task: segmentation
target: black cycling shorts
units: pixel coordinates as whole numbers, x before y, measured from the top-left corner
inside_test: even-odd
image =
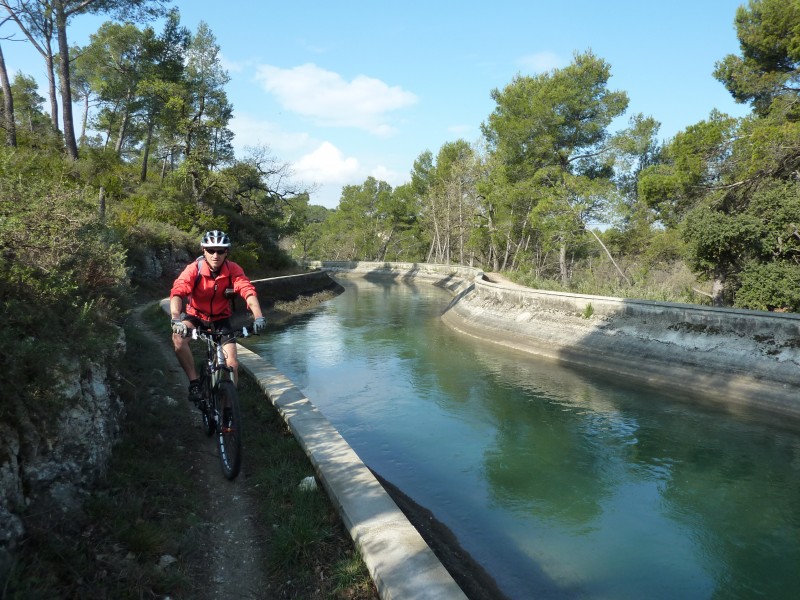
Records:
[[[235,342],[233,335],[231,323],[229,318],[225,318],[213,321],[206,321],[191,315],[186,315],[184,320],[189,322],[195,327],[201,326],[205,328],[210,328],[215,332],[221,332],[225,334],[221,337],[221,345],[225,345],[229,343]]]

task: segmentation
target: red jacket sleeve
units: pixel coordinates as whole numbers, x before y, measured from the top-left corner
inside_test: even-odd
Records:
[[[179,296],[183,298],[187,298],[192,293],[194,284],[197,276],[197,261],[195,261],[185,267],[185,268],[173,283],[170,293],[170,297]]]
[[[228,264],[229,268],[232,286],[235,292],[239,294],[242,298],[246,299],[250,296],[254,295],[258,296],[256,290],[250,280],[245,274],[243,270],[238,264],[229,262]]]

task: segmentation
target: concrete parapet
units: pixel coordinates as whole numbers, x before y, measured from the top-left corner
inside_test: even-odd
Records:
[[[738,412],[763,412],[800,421],[800,315],[615,298],[540,290],[487,281],[480,270],[448,265],[422,265],[414,263],[320,263],[316,266],[334,273],[368,277],[414,277],[421,272],[429,282],[446,278],[455,296],[442,317],[452,328],[484,340],[554,360],[563,361],[655,387],[661,391],[695,401],[712,400]]]
[[[251,351],[239,345],[239,363],[258,383],[278,410],[314,466],[318,477],[337,508],[377,587],[380,597],[385,600],[467,600],[464,594],[420,535],[353,450],[330,423],[290,380]]]
[[[306,266],[312,269],[316,269],[341,275],[354,275],[367,279],[374,278],[411,279],[425,281],[457,293],[461,291],[474,280],[479,279],[483,276],[483,272],[479,269],[457,265],[399,262],[341,261],[307,261]]]
[[[350,534],[368,569],[382,600],[466,600],[466,596],[418,532],[351,447],[305,395],[283,374],[256,354],[243,346],[237,345],[239,365],[255,380],[278,411],[305,452]],[[258,289],[269,293],[294,287],[296,292],[315,292],[336,285],[324,271],[314,273],[254,281]],[[162,310],[169,313],[169,298],[160,302]]]

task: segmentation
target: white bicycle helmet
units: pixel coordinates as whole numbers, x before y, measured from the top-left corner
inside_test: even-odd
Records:
[[[205,233],[201,242],[201,247],[204,248],[213,247],[218,248],[222,247],[227,248],[231,248],[231,243],[229,237],[225,232],[218,230],[213,230]]]

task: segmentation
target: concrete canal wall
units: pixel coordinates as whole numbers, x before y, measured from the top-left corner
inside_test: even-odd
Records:
[[[441,317],[450,326],[467,335],[552,360],[563,361],[657,387],[661,391],[690,398],[712,400],[738,412],[764,411],[800,422],[800,316],[543,291],[490,280],[481,270],[464,267],[407,263],[317,262],[307,265],[318,270],[300,275],[254,281],[264,298],[287,299],[331,289],[341,289],[328,275],[372,279],[419,280],[451,290],[453,298]],[[365,465],[318,410],[288,379],[252,352],[240,346],[240,365],[257,381],[302,445],[361,553],[382,598],[461,600],[467,597]]]
[[[462,333],[548,359],[563,361],[657,388],[663,392],[695,401],[711,400],[739,413],[755,411],[800,420],[800,315],[646,301],[536,290],[504,282],[490,281],[481,270],[466,267],[404,263],[330,262],[309,262],[309,266],[339,275],[370,278],[421,279],[451,290],[455,296],[443,315],[444,322]]]
[[[248,348],[238,345],[239,366],[253,378],[279,413],[303,449],[360,553],[382,600],[467,600],[465,594],[419,533],[366,466],[339,433],[292,381]],[[341,287],[324,270],[301,274],[253,281],[261,297],[262,307],[269,308],[278,300],[290,300],[328,290],[341,291]],[[161,301],[162,311],[169,312],[169,298]],[[245,311],[243,303],[237,303],[237,311]],[[234,316],[233,321],[247,318]]]

